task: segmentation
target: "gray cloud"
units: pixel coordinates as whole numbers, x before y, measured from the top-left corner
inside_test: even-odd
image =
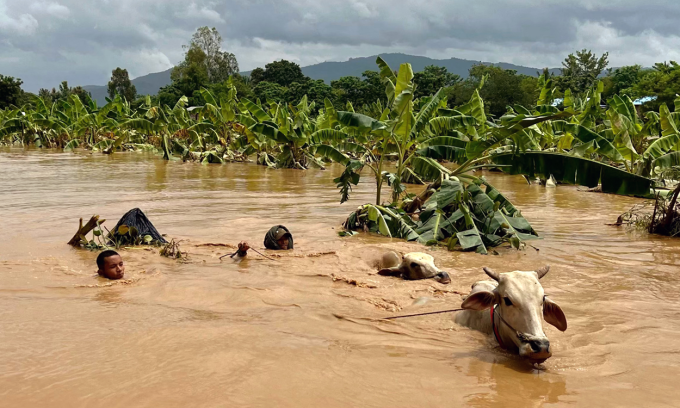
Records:
[[[654,62],[680,58],[680,2],[653,0],[574,0],[558,2],[539,0],[431,0],[426,2],[402,0],[242,0],[217,1],[200,0],[0,0],[0,73],[23,78],[27,90],[56,86],[63,79],[74,85],[104,84],[116,66],[126,67],[134,77],[167,69],[182,59],[182,48],[196,28],[203,25],[215,26],[225,39],[224,48],[235,53],[242,69],[251,69],[276,59],[286,58],[304,65],[330,60],[338,60],[384,52],[402,52],[438,58],[458,57],[489,61],[501,61],[537,67],[558,66],[567,53],[586,47],[597,52],[609,51],[611,65],[638,64],[650,65]]]

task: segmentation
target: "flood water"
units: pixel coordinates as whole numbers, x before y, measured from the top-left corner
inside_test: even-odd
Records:
[[[0,151],[0,406],[5,407],[421,407],[463,406],[476,407],[679,407],[677,381],[680,375],[680,239],[654,237],[606,225],[640,199],[577,191],[576,186],[553,189],[527,185],[521,177],[489,174],[487,178],[512,200],[543,238],[525,251],[499,250],[497,255],[454,252],[363,234],[343,239],[336,235],[344,218],[358,205],[375,200],[370,175],[354,189],[351,201],[342,205],[332,180],[341,170],[273,170],[252,164],[204,165],[165,160],[139,153],[94,154],[7,149]],[[547,294],[563,308],[570,325],[565,333],[545,324],[554,354],[540,371],[500,350],[491,338],[454,324],[452,313],[390,321],[371,320],[378,317],[456,308],[472,283],[484,279],[482,265],[499,271],[532,270],[547,263],[552,268],[542,282]],[[99,214],[110,229],[128,209],[140,207],[163,234],[182,240],[181,247],[190,254],[187,262],[172,261],[144,248],[123,250],[128,282],[109,285],[95,275],[95,253],[66,246],[81,219]],[[387,249],[430,252],[453,279],[449,286],[430,281],[411,282],[375,275],[377,258]],[[280,222],[294,234],[296,249],[271,262],[252,252],[239,264],[217,258],[233,249],[205,244],[237,244],[241,239],[262,250],[265,231]]]

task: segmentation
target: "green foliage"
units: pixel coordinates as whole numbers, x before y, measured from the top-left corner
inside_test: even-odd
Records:
[[[415,92],[415,97],[419,98],[432,95],[442,88],[450,87],[461,81],[463,79],[458,75],[448,72],[446,68],[434,66],[433,65],[425,67],[424,71],[416,73],[414,76]]]
[[[482,254],[487,254],[487,247],[494,247],[507,242],[519,249],[527,241],[539,238],[529,223],[513,205],[492,186],[483,179],[479,179],[479,184],[474,183],[465,185],[456,178],[443,180],[439,189],[426,200],[416,222],[403,209],[393,206],[383,206],[366,204],[350,214],[344,225],[347,230],[363,230],[391,237],[415,241],[428,245],[444,245],[451,249],[457,246],[464,250],[473,250]]]
[[[568,55],[562,63],[563,66],[561,76],[557,78],[557,84],[562,91],[569,89],[578,96],[594,86],[598,78],[608,65],[608,52],[599,57],[599,58],[589,50],[584,49]]]
[[[19,79],[13,77],[0,75],[0,109],[4,109],[13,106],[18,106],[24,92],[22,91],[21,86],[23,82]]]
[[[312,80],[308,79],[301,82],[295,82],[291,83],[284,95],[284,101],[298,101],[302,99],[306,96],[310,101],[314,102],[316,106],[322,107],[326,99],[333,98],[333,93],[331,87],[326,84],[323,80]]]
[[[191,70],[199,70],[206,78],[205,83],[217,83],[225,81],[231,76],[239,72],[238,64],[236,58],[233,54],[221,49],[222,37],[214,27],[211,29],[206,26],[197,29],[188,45],[182,46],[186,50],[184,60],[177,65],[173,70],[171,74],[173,81],[177,81],[187,76],[193,76],[198,75],[194,72],[188,72]]]
[[[635,92],[633,88],[640,80],[643,76],[643,71],[641,65],[634,65],[630,66],[626,66],[616,69],[607,76],[609,83],[606,83],[604,96],[607,98],[617,95],[635,95]],[[640,95],[644,97],[648,95]]]
[[[367,106],[378,101],[382,104],[386,103],[387,99],[378,72],[372,71],[365,71],[361,78],[350,76],[342,77],[337,80],[331,82],[331,86],[336,106],[345,106],[349,101],[352,105],[362,107]]]
[[[333,180],[337,186],[340,190],[341,198],[341,204],[347,201],[353,185],[357,185],[359,181],[360,177],[359,172],[363,166],[361,162],[357,160],[351,160],[346,166],[341,176]]]
[[[38,96],[42,99],[44,103],[49,104],[60,101],[67,101],[71,95],[76,95],[82,101],[88,104],[93,103],[90,93],[80,86],[70,88],[67,81],[62,81],[59,86],[59,89],[52,88],[52,90],[40,89]]]
[[[296,63],[285,60],[280,60],[269,63],[265,65],[265,69],[257,68],[251,72],[251,79],[255,85],[263,81],[277,84],[283,87],[288,87],[295,82],[300,83],[306,82],[309,78],[305,77],[301,70],[300,66]]]
[[[484,100],[485,112],[495,117],[500,117],[507,111],[507,107],[515,105],[533,106],[538,98],[539,88],[538,79],[518,74],[513,70],[507,70],[493,66],[480,64],[472,67],[469,72],[469,77],[465,80],[457,83],[451,87],[447,88],[444,92],[448,99],[449,106],[453,107],[462,105],[471,99],[474,93],[478,92],[480,97]]]
[[[117,68],[112,71],[112,75],[110,80],[108,83],[108,93],[110,98],[113,99],[116,94],[120,95],[128,101],[133,101],[136,96],[136,89],[130,80],[128,72],[126,69]]]
[[[645,110],[658,110],[661,104],[673,106],[676,97],[680,92],[680,66],[674,60],[669,63],[655,64],[654,69],[642,72],[638,81],[632,87],[631,94],[637,97],[645,97],[649,96],[656,97],[656,100],[650,102],[645,105]]]
[[[285,103],[287,95],[288,89],[276,83],[266,81],[262,81],[257,84],[253,90],[253,93],[256,98],[262,101],[272,102],[277,103]]]

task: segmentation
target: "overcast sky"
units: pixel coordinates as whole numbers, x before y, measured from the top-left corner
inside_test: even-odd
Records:
[[[154,0],[0,0],[0,74],[22,78],[25,89],[34,92],[43,87],[53,87],[65,79],[72,85],[106,84],[115,67],[127,68],[132,77],[168,69],[183,58],[182,44],[186,44],[198,26],[216,27],[224,38],[224,49],[234,53],[242,70],[249,70],[280,58],[294,61],[303,66],[325,61],[343,61],[351,57],[368,56],[383,52],[400,52],[437,58],[454,57],[495,62],[507,62],[534,67],[557,67],[567,54],[577,49],[588,48],[598,52],[610,51],[610,66],[641,64],[647,66],[659,61],[680,59],[680,1],[676,0],[278,0],[231,0],[225,1]]]

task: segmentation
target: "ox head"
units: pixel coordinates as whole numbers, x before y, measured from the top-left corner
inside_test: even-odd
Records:
[[[542,319],[562,331],[567,330],[567,320],[561,308],[555,303],[546,297],[539,280],[549,272],[549,265],[535,271],[527,272],[517,271],[499,274],[488,268],[484,268],[485,273],[498,283],[493,290],[489,290],[491,286],[479,291],[475,291],[462,303],[462,308],[473,310],[484,310],[498,304],[497,310],[504,321],[496,320],[499,333],[507,348],[515,347],[520,355],[536,363],[540,363],[551,357],[550,343],[543,330]]]
[[[427,279],[431,278],[443,284],[447,284],[451,281],[448,273],[440,270],[434,265],[434,258],[428,254],[417,252],[405,254],[399,265],[388,268],[384,268],[377,272],[381,275],[392,276],[400,276],[404,279],[410,280]]]

